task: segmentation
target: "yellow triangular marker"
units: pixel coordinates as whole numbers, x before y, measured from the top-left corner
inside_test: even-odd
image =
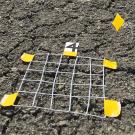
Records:
[[[103,62],[103,66],[107,68],[113,69],[117,69],[118,67],[118,65],[116,61],[108,60],[109,59],[104,59]]]
[[[24,53],[23,54],[21,57],[21,60],[25,62],[31,62],[33,59],[35,55]]]
[[[112,23],[113,26],[115,27],[116,31],[119,31],[121,27],[122,27],[124,23],[124,19],[117,13],[115,18]]]
[[[120,115],[121,111],[121,106],[120,102],[119,102],[115,100],[111,100],[105,99],[104,102],[104,115],[110,117],[118,117]]]
[[[13,106],[19,93],[17,92],[13,94],[5,94],[0,103],[1,106],[5,107],[9,106]]]

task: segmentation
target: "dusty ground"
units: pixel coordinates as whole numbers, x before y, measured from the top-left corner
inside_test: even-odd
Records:
[[[5,92],[17,89],[19,80],[24,74],[27,64],[22,63],[19,59],[23,52],[36,52],[39,50],[44,52],[49,51],[55,53],[62,53],[65,42],[70,41],[79,41],[81,48],[78,55],[87,56],[98,56],[94,50],[98,50],[102,57],[107,49],[112,57],[119,61],[119,69],[116,71],[106,71],[106,96],[115,99],[120,100],[122,104],[122,114],[120,118],[116,119],[108,119],[102,120],[97,118],[93,118],[62,113],[47,112],[42,110],[22,109],[12,117],[8,118],[7,116],[0,115],[0,133],[2,134],[6,133],[31,134],[46,134],[44,133],[53,134],[107,134],[122,134],[135,133],[135,52],[134,42],[135,26],[135,1],[133,0],[59,0],[0,0],[0,99]],[[117,12],[124,18],[126,22],[120,32],[116,32],[112,26],[111,23]]]

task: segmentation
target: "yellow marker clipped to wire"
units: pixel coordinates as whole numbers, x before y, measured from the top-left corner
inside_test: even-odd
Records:
[[[121,113],[121,106],[120,102],[119,102],[115,100],[111,100],[105,99],[104,102],[104,115],[108,117],[118,117]]]
[[[124,19],[117,13],[115,18],[112,23],[113,26],[115,27],[116,31],[119,31],[121,27],[122,27],[124,23]]]
[[[77,56],[77,51],[79,50],[77,50],[79,46],[79,43],[67,42],[66,43],[65,48],[63,54],[64,56],[75,57]]]
[[[108,60],[109,59],[104,59],[103,62],[103,66],[107,68],[113,69],[117,69],[118,67],[118,65],[116,61]]]
[[[25,62],[31,62],[33,59],[35,55],[30,54],[26,53],[23,53],[22,57],[21,55],[21,60]]]
[[[0,100],[0,105],[4,107],[13,106],[19,93],[17,91],[16,93],[10,94],[5,94],[1,101]]]

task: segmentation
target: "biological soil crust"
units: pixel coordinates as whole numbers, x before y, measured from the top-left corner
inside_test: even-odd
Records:
[[[0,134],[5,134],[69,134],[122,134],[135,133],[135,52],[134,40],[135,32],[135,1],[133,0],[89,0],[0,0],[0,99],[3,97],[4,93],[13,91],[17,89],[20,81],[25,72],[27,65],[20,61],[20,57],[23,52],[35,53],[42,52],[62,53],[64,48],[65,42],[71,41],[80,43],[79,55],[93,57],[103,57],[105,56],[117,60],[119,64],[119,67],[116,71],[106,70],[106,97],[119,100],[121,101],[122,109],[121,117],[117,118],[107,119],[104,120],[97,118],[79,115],[74,115],[62,113],[57,113],[44,110],[36,109],[22,108],[11,117],[0,115]],[[119,13],[126,22],[119,32],[116,32],[111,23],[117,13]]]

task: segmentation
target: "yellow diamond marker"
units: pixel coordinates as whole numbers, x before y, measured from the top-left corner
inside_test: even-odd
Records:
[[[122,27],[124,23],[124,19],[117,13],[115,18],[112,23],[113,26],[115,27],[116,31],[119,31],[121,27]]]
[[[103,66],[107,68],[113,69],[117,69],[118,67],[118,65],[116,61],[108,60],[109,59],[104,59],[103,62]]]
[[[78,49],[77,51],[79,44],[80,43],[67,42],[66,43],[65,48],[63,54],[64,56],[75,57],[77,56],[77,53]]]
[[[17,92],[13,94],[5,94],[0,103],[1,106],[5,107],[9,106],[13,106],[19,93]]]
[[[21,57],[21,60],[25,62],[31,62],[33,59],[35,55],[24,53],[23,54]]]
[[[104,103],[104,115],[108,117],[118,117],[120,115],[121,111],[121,106],[120,102],[119,102],[115,100],[107,100],[109,99],[106,100],[105,98]]]

